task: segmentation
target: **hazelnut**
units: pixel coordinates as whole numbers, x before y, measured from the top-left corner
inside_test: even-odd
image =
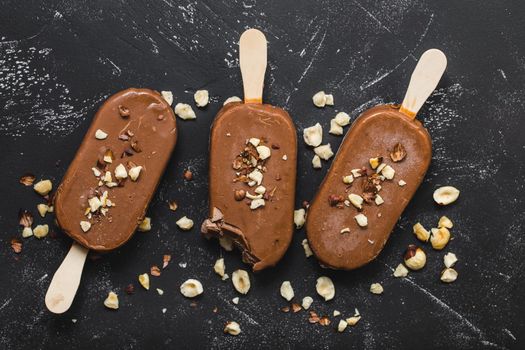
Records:
[[[315,93],[312,98],[313,103],[315,106],[320,108],[325,107],[327,100],[327,99],[326,95],[324,91],[320,91],[316,93]]]
[[[385,178],[389,180],[393,179],[395,175],[395,171],[391,166],[387,165],[382,168],[381,173]]]
[[[225,273],[225,268],[224,259],[222,258],[218,258],[214,265],[214,270],[219,276],[224,277]]]
[[[322,126],[318,123],[314,124],[316,125],[303,129],[303,138],[306,144],[310,146],[316,147],[320,145],[322,141],[323,132],[322,130]]]
[[[132,167],[129,171],[129,175],[132,181],[137,181],[138,178],[141,172],[142,168],[142,166],[134,166],[136,167]]]
[[[123,164],[119,164],[115,169],[114,173],[117,180],[118,178],[119,180],[127,178],[128,175],[125,167]]]
[[[357,178],[363,176],[363,174],[362,169],[352,169],[351,172],[354,178]]]
[[[228,98],[224,101],[223,105],[225,105],[229,103],[236,102],[242,102],[242,101],[239,97],[235,96],[233,96]]]
[[[350,122],[350,117],[347,113],[343,112],[338,112],[340,113],[337,113],[333,120],[339,125],[342,127],[347,126]]]
[[[297,229],[298,229],[302,228],[305,222],[306,214],[306,212],[304,208],[301,208],[297,210],[294,210],[294,223]]]
[[[194,224],[193,220],[190,219],[185,216],[181,217],[176,223],[179,228],[186,231],[191,229],[192,228]]]
[[[144,289],[149,290],[150,286],[150,282],[149,275],[146,273],[145,273],[138,276],[138,280],[141,285]]]
[[[266,193],[266,188],[263,186],[259,186],[253,191],[256,193],[262,195]]]
[[[85,232],[89,231],[91,227],[91,223],[87,221],[80,221],[80,225],[83,232]]]
[[[221,236],[223,237],[219,237],[219,243],[221,247],[227,251],[232,251],[233,249],[233,241],[231,237],[227,236]]]
[[[336,310],[333,311],[333,316],[336,317],[341,315],[340,311]]]
[[[161,91],[161,94],[165,101],[171,106],[173,102],[173,93],[170,91]]]
[[[209,92],[206,90],[197,90],[194,94],[194,100],[198,108],[199,107],[205,107],[209,102]]]
[[[348,195],[348,198],[351,204],[358,209],[362,209],[363,199],[362,197],[356,194],[352,193]]]
[[[459,190],[452,186],[444,186],[439,188],[434,191],[433,196],[434,201],[440,205],[446,205],[450,204],[454,202],[458,199],[460,192]]]
[[[141,223],[139,225],[137,229],[141,232],[146,232],[151,230],[151,218],[149,217],[145,217]]]
[[[237,270],[232,273],[232,282],[234,286],[234,287],[239,293],[243,294],[247,294],[249,290],[251,285],[248,273],[244,270]]]
[[[338,324],[337,330],[339,331],[337,332],[345,332],[343,331],[347,328],[348,324],[347,321],[343,320],[340,320]]]
[[[401,187],[403,187],[407,184],[406,183],[405,181],[401,179],[401,180],[398,181],[398,185]]]
[[[228,321],[230,322],[227,322],[224,329],[224,333],[226,333],[235,336],[241,333],[240,325],[236,322],[232,321]]]
[[[158,288],[156,288],[157,293],[161,296],[165,293],[164,292],[162,289]]]
[[[251,201],[250,205],[250,209],[253,210],[258,209],[256,208],[264,207],[265,205],[265,200],[261,198],[259,198]]]
[[[368,220],[366,216],[363,214],[361,213],[355,216],[354,217],[354,218],[360,227],[366,227],[368,224]]]
[[[357,315],[358,316],[353,316],[349,318],[346,319],[347,324],[350,326],[354,326],[358,323],[361,318],[361,316]]]
[[[438,228],[442,228],[443,227],[449,229],[453,227],[453,223],[448,217],[444,216],[442,216],[439,220],[438,224]]]
[[[37,209],[41,217],[45,217],[45,216],[49,211],[49,206],[41,203],[37,205]]]
[[[348,176],[343,176],[342,180],[344,184],[349,184],[353,183],[354,179],[353,175],[346,175]]]
[[[302,299],[302,308],[306,310],[310,308],[310,307],[313,302],[313,298],[307,296]]]
[[[369,159],[369,163],[371,167],[371,168],[375,170],[382,162],[383,158],[381,157],[374,157],[376,158],[371,158]]]
[[[412,270],[420,270],[425,266],[426,262],[426,255],[424,251],[420,248],[414,245],[409,245],[404,255],[404,261],[406,266]]]
[[[315,154],[319,156],[321,159],[325,160],[329,160],[334,154],[331,148],[331,145],[329,144],[325,144],[327,145],[322,145],[315,148],[314,149]]]
[[[237,201],[242,201],[246,196],[246,191],[241,189],[238,189],[234,191],[234,199]]]
[[[261,146],[257,146],[256,149],[261,160],[264,160],[270,157],[271,155],[271,149],[268,147],[263,145]]]
[[[384,290],[381,284],[379,283],[372,283],[370,287],[370,292],[374,294],[378,295],[382,294]]]
[[[250,138],[248,141],[248,143],[252,144],[255,148],[256,147],[260,144],[260,139],[258,138]]]
[[[303,239],[302,244],[305,254],[306,258],[307,258],[313,255],[313,253],[308,243],[307,239]]]
[[[431,244],[433,248],[437,250],[441,250],[447,245],[450,240],[450,232],[447,228],[443,227],[438,229],[434,228],[431,229],[432,233],[430,239]]]
[[[322,166],[320,157],[318,155],[314,155],[313,159],[312,160],[312,165],[314,169],[320,169]]]
[[[261,185],[261,184],[263,180],[263,175],[257,168],[250,173],[248,174],[248,178],[254,181],[257,185]]]
[[[119,304],[118,295],[111,291],[111,292],[108,293],[108,297],[104,300],[104,306],[105,306],[110,309],[117,309],[119,308]]]
[[[240,297],[235,297],[232,299],[232,303],[236,305],[238,304],[240,299],[238,298]]]
[[[325,299],[325,301],[328,301],[334,298],[335,294],[335,287],[332,281],[329,277],[323,276],[322,276],[317,279],[316,285],[316,289],[317,293]]]
[[[33,229],[33,233],[36,238],[44,238],[49,232],[49,226],[46,224],[42,225],[38,225]]]
[[[290,281],[284,281],[281,285],[280,289],[280,293],[282,297],[288,301],[292,300],[294,296],[294,292],[292,287]]]
[[[333,135],[342,135],[343,133],[343,127],[338,124],[334,117],[330,122],[330,128],[329,133]]]
[[[180,291],[182,295],[188,298],[192,298],[197,296],[203,293],[203,287],[200,281],[199,281],[195,279],[189,279],[182,283],[180,287]]]
[[[393,148],[393,149],[390,154],[390,158],[391,158],[393,162],[399,162],[403,160],[406,156],[407,155],[406,151],[404,147],[401,143],[397,143]]]
[[[441,281],[445,282],[446,283],[450,283],[454,282],[457,279],[458,275],[457,271],[452,268],[445,268],[441,273],[441,278],[440,276]]]
[[[33,229],[32,231],[31,227],[24,227],[22,231],[22,236],[23,238],[27,238],[33,235]]]
[[[378,204],[378,206],[384,203],[384,201],[382,197],[378,194],[376,194],[375,197],[374,201],[377,206]]]
[[[397,278],[404,277],[406,277],[407,276],[409,271],[406,268],[403,264],[399,264],[394,271],[393,276]]]
[[[427,230],[418,222],[413,227],[413,232],[420,241],[426,242],[429,240],[430,236],[430,232]]]
[[[107,138],[108,134],[102,130],[101,129],[97,129],[95,133],[95,138],[99,140],[103,140]]]
[[[187,104],[183,103],[177,103],[177,104],[174,109],[175,114],[180,118],[184,120],[187,120],[196,119],[196,115],[191,106]]]
[[[328,199],[329,205],[333,207],[336,206],[337,206],[344,201],[344,199],[343,197],[339,195],[331,194]]]
[[[52,189],[52,182],[49,180],[42,180],[38,182],[33,186],[33,187],[36,192],[42,196],[46,196]]]
[[[449,268],[453,267],[458,260],[455,254],[448,252],[444,257],[444,265],[448,268]]]

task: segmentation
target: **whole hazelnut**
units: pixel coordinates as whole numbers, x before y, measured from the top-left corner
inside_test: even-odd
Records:
[[[450,240],[451,236],[450,232],[447,228],[443,227],[442,227],[438,229],[432,228],[431,232],[432,232],[430,239],[431,244],[433,248],[437,250],[441,250],[447,245]]]
[[[241,189],[239,189],[234,191],[234,197],[236,201],[241,201],[245,198],[246,194],[246,191]]]
[[[420,248],[414,245],[409,245],[404,255],[404,259],[405,265],[409,268],[413,270],[420,270],[425,266],[426,262],[426,255],[424,251]]]

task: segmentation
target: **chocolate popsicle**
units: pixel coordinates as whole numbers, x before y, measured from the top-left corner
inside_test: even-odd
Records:
[[[219,112],[213,123],[210,140],[210,171],[209,175],[210,217],[202,223],[202,233],[207,238],[216,237],[232,241],[242,252],[243,261],[253,265],[253,270],[258,271],[274,265],[281,259],[290,244],[293,232],[293,218],[295,191],[297,148],[295,127],[288,113],[282,109],[266,104],[262,104],[262,92],[266,62],[266,39],[259,30],[250,29],[243,33],[240,40],[240,63],[244,88],[244,103],[234,102],[226,104]]]
[[[423,179],[430,164],[432,148],[430,135],[420,122],[414,119],[418,111],[437,85],[446,67],[446,57],[441,51],[433,49],[425,52],[419,61],[413,74],[402,106],[381,105],[364,112],[353,124],[340,147],[334,161],[309,208],[306,226],[307,235],[310,247],[322,265],[335,269],[351,270],[367,264],[380,253],[401,214],[413,196]]]
[[[171,108],[158,92],[146,89],[127,89],[110,97],[97,112],[87,132],[56,193],[54,201],[57,221],[62,230],[82,246],[74,244],[64,262],[56,273],[46,296],[46,304],[51,311],[59,313],[66,311],[69,307],[79,282],[83,264],[88,250],[107,251],[117,248],[129,240],[144,218],[146,210],[160,180],[176,142],[177,132],[175,116]],[[68,285],[71,279],[77,281],[75,286]]]

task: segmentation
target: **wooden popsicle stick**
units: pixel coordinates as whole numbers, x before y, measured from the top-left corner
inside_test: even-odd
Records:
[[[435,89],[445,70],[447,63],[447,59],[443,52],[437,49],[431,49],[424,52],[417,64],[415,69],[412,74],[408,88],[401,106],[400,111],[412,119],[414,119],[426,100]]]
[[[262,103],[262,98],[265,72],[267,65],[267,42],[263,33],[256,29],[248,29],[241,36],[239,44],[240,48],[239,53],[240,67],[242,76],[244,91],[244,103]]]
[[[61,314],[68,310],[70,307],[76,294],[80,281],[85,261],[89,250],[86,248],[76,243],[73,243],[67,255],[55,273],[52,279],[45,297],[45,303],[48,310],[56,314]]]

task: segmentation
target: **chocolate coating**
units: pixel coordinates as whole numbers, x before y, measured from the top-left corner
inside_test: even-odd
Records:
[[[146,89],[127,89],[112,96],[102,105],[96,114],[87,132],[56,193],[55,200],[56,217],[59,225],[69,236],[85,247],[99,251],[105,251],[117,248],[128,241],[144,218],[147,207],[160,180],[176,142],[177,132],[175,116],[171,108],[158,92]],[[114,170],[121,163],[129,169],[129,161],[143,168],[138,179],[135,183],[129,177],[119,186],[113,187],[99,186],[99,180],[94,174],[92,168],[97,166],[98,160],[100,172],[110,171],[114,178]],[[89,207],[88,199],[97,189],[101,192],[108,191],[110,200],[117,205],[108,209],[107,216],[99,215],[88,220],[85,215],[85,209]],[[99,165],[104,148],[112,149],[115,158],[111,164]],[[83,232],[80,226],[80,221],[90,221],[92,225],[88,232]],[[95,133],[99,128],[109,135],[103,140],[95,139]],[[119,105],[129,109],[129,116],[121,116]],[[128,129],[133,136],[126,140],[119,139],[119,135],[125,134]],[[139,141],[134,146],[135,150],[131,147],[131,141]]]
[[[307,236],[311,248],[321,264],[331,268],[349,270],[363,266],[375,258],[381,251],[401,214],[413,196],[423,179],[431,161],[431,140],[427,131],[419,121],[411,119],[398,111],[397,107],[382,104],[363,113],[353,124],[346,136],[326,176],[309,208],[306,225]],[[359,212],[352,206],[341,209],[330,205],[327,199],[331,194],[347,194],[353,192],[360,193],[365,176],[356,178],[347,193],[345,193],[345,185],[342,181],[343,176],[351,174],[351,170],[366,166],[370,173],[369,158],[383,156],[383,162],[394,167],[395,177],[382,183],[382,188],[379,194],[384,200],[383,205],[364,204],[362,212],[368,219],[368,225],[365,229],[358,226],[354,218]],[[407,152],[406,158],[400,162],[393,163],[388,154],[398,142],[404,146]],[[402,187],[397,184],[402,178],[407,184]],[[342,234],[341,230],[347,226],[351,232]]]
[[[235,244],[243,253],[243,261],[253,264],[253,270],[257,271],[276,264],[284,254],[290,244],[293,232],[293,219],[297,154],[297,138],[293,122],[287,112],[279,108],[264,104],[229,103],[220,110],[212,126],[210,144],[210,170],[209,174],[210,218],[203,223],[202,230],[206,237],[220,237],[225,235],[233,239]],[[266,160],[266,169],[263,184],[269,192],[276,187],[273,197],[266,201],[265,207],[252,210],[246,201],[235,201],[234,191],[240,188],[253,193],[254,186],[249,188],[247,184],[233,181],[237,173],[232,167],[232,162],[246,144],[247,139],[252,137],[266,139],[269,148],[273,144],[271,157]],[[287,155],[287,160],[282,159],[283,155]]]

